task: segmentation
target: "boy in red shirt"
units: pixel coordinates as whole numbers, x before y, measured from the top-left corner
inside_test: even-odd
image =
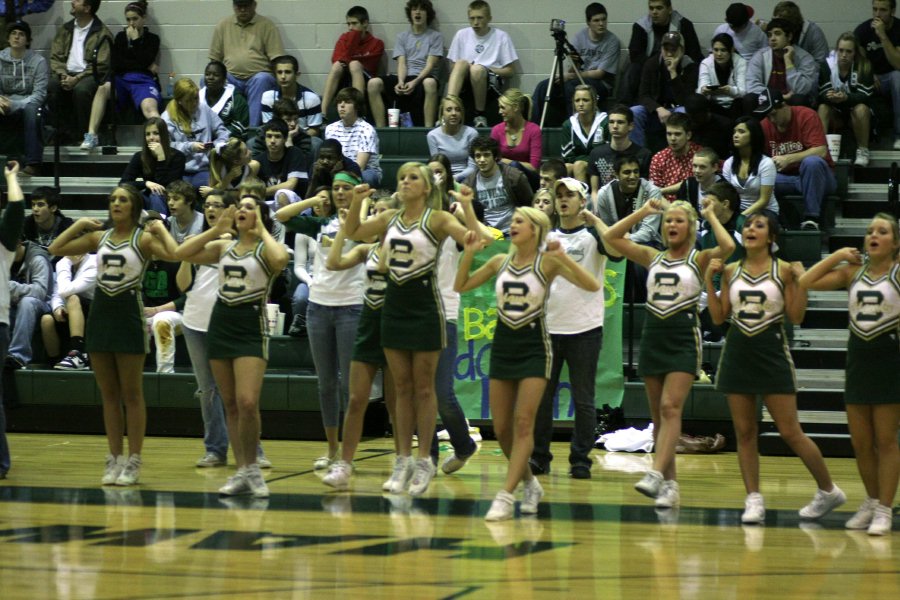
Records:
[[[322,111],[325,116],[338,89],[349,85],[358,90],[365,96],[367,81],[377,74],[384,51],[384,42],[368,32],[369,18],[367,10],[361,6],[352,6],[346,14],[347,32],[341,35],[336,44],[332,56],[333,63],[326,80],[322,101]]]

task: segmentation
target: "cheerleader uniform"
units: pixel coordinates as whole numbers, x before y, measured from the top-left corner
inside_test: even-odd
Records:
[[[898,340],[898,325],[900,321],[900,265],[894,264],[889,271],[878,279],[873,279],[867,274],[868,264],[864,264],[855,277],[849,288],[849,317],[850,331],[846,366],[845,399],[846,404],[894,404],[900,402],[900,344]]]
[[[731,304],[730,327],[726,337],[717,372],[716,389],[724,393],[747,394],[794,394],[797,387],[795,370],[783,326],[784,312],[784,282],[780,279],[778,259],[773,258],[767,271],[755,277],[750,275],[743,267],[743,260],[738,264],[729,282],[729,299]]]
[[[264,258],[264,243],[260,240],[253,249],[243,254],[238,254],[236,248],[238,243],[237,239],[227,249],[218,264],[219,284],[216,301],[211,314],[208,330],[208,359],[228,359],[251,356],[268,360],[268,336],[266,324],[265,305],[270,285],[275,275]]]
[[[418,220],[408,225],[401,220],[405,211],[398,211],[390,221],[385,236],[385,242],[390,249],[389,272],[382,315],[382,340],[385,348],[414,351],[435,351],[443,349],[447,342],[446,337],[443,302],[436,278],[436,267],[441,243],[430,228],[430,219],[434,211],[427,207]]]
[[[112,242],[113,229],[107,230],[101,237],[97,252],[97,287],[86,324],[85,340],[87,352],[106,352],[136,354],[145,354],[149,352],[149,339],[146,326],[141,295],[143,275],[149,261],[143,254],[139,244],[144,230],[136,227],[128,238],[120,242]]]
[[[651,263],[647,280],[647,296],[645,320],[641,338],[638,371],[639,376],[655,376],[677,371],[695,374],[699,371],[701,342],[697,306],[702,286],[699,266],[696,261],[699,253],[693,248],[687,256],[681,259],[670,259],[665,252],[658,254]]]
[[[386,362],[381,341],[381,317],[387,283],[387,278],[385,274],[378,271],[380,255],[378,245],[374,245],[369,251],[365,263],[367,284],[363,299],[364,303],[360,317],[356,338],[353,350],[352,360],[382,367]]]
[[[550,337],[545,324],[545,304],[549,287],[542,270],[543,254],[538,253],[533,263],[520,268],[514,265],[511,256],[505,259],[496,277],[495,290],[497,298],[497,313],[498,317],[491,350],[489,373],[490,379],[517,380],[529,377],[550,378],[552,355]]]

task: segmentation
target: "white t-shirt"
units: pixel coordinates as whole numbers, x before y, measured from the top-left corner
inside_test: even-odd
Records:
[[[457,267],[460,254],[457,244],[451,237],[447,237],[440,248],[437,265],[437,279],[444,306],[446,320],[456,322],[458,317],[460,302],[460,295],[453,290],[454,283],[457,272]]]
[[[761,185],[775,185],[777,170],[773,160],[767,156],[763,156],[758,166],[756,174],[752,174],[741,184],[736,172],[732,171],[734,158],[730,156],[725,162],[722,169],[722,176],[724,180],[733,186],[740,196],[740,211],[745,210],[759,199]],[[778,203],[773,189],[769,202],[765,208],[777,214],[779,210]]]
[[[452,61],[463,60],[488,67],[504,67],[519,59],[510,37],[506,32],[495,28],[490,28],[489,32],[483,37],[477,36],[471,26],[458,31],[454,36],[448,52],[448,58]]]
[[[604,291],[602,285],[600,290],[592,292],[581,289],[559,275],[552,282],[547,302],[546,321],[550,334],[578,334],[603,326],[604,320]],[[555,229],[552,233],[553,237],[560,242],[567,255],[603,283],[607,258],[604,248],[595,231],[582,226],[572,230]]]
[[[182,325],[194,331],[207,332],[212,310],[216,300],[219,284],[217,263],[211,265],[199,265],[194,275],[193,285],[187,293],[183,313]]]

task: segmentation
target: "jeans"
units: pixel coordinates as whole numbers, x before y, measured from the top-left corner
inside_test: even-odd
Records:
[[[163,311],[147,319],[151,334],[154,340],[156,355],[156,373],[174,373],[175,344],[175,337],[182,333],[182,327],[183,313],[175,311]]]
[[[469,427],[464,413],[456,397],[454,387],[454,373],[457,354],[457,322],[448,320],[445,324],[447,346],[441,351],[436,371],[435,384],[438,406],[438,411],[442,422],[450,437],[450,441],[455,453],[458,457],[468,457],[476,451],[477,445],[469,433]],[[432,442],[432,456],[436,457],[438,453],[437,440],[436,435]]]
[[[665,128],[659,119],[656,111],[649,111],[642,105],[636,105],[631,107],[634,117],[634,128],[629,136],[632,142],[642,147],[647,147],[647,135],[651,133],[664,132]],[[672,112],[685,112],[684,107],[680,106],[668,110]]]
[[[10,460],[10,453],[6,435],[6,428],[5,409],[3,405],[3,395],[2,386],[0,386],[0,474],[6,474],[9,470],[11,465]],[[9,343],[9,325],[5,323],[0,323],[0,360],[5,360],[7,348]]]
[[[309,287],[307,283],[300,281],[293,292],[291,303],[292,312],[294,317],[294,322],[303,327],[306,327],[309,292]]]
[[[274,76],[269,72],[260,72],[255,74],[248,79],[239,79],[229,73],[227,76],[227,81],[232,84],[246,97],[249,107],[250,127],[258,127],[261,123],[261,99],[263,94],[267,91],[278,89]]]
[[[876,75],[881,84],[880,91],[881,95],[889,96],[891,100],[893,117],[893,127],[895,139],[900,139],[900,71],[894,70],[890,72]]]
[[[811,217],[816,219],[820,217],[822,205],[827,195],[835,193],[837,184],[834,174],[831,168],[823,158],[816,156],[807,156],[800,164],[799,175],[788,175],[780,173],[776,174],[776,181],[774,191],[776,198],[782,198],[787,195],[801,194],[804,199],[804,217]]]
[[[197,392],[200,402],[201,413],[204,426],[204,445],[207,453],[212,453],[222,458],[226,458],[228,454],[229,439],[224,412],[223,403],[211,371],[208,358],[206,333],[183,327],[182,329],[198,388]]]
[[[50,312],[50,308],[47,302],[28,296],[20,298],[18,303],[10,307],[10,318],[13,323],[12,335],[8,343],[8,354],[24,364],[29,364],[33,358],[31,342],[35,331],[35,327],[41,316]]]
[[[536,416],[532,461],[544,466],[548,466],[554,456],[550,451],[550,444],[553,432],[553,401],[564,361],[568,365],[572,402],[574,406],[574,426],[570,447],[569,461],[571,466],[591,466],[589,455],[594,443],[594,432],[596,425],[595,381],[602,341],[602,326],[579,334],[551,334],[553,358],[550,378]]]
[[[373,188],[377,188],[380,186],[383,172],[379,169],[377,170],[368,167],[362,171],[362,176],[363,182],[367,184]]]
[[[318,379],[318,393],[324,428],[339,427],[341,411],[347,408],[349,397],[349,375],[352,352],[362,308],[361,304],[342,306],[326,306],[309,301],[307,311],[307,329],[312,356]]]
[[[6,116],[0,116],[0,122],[5,135],[13,135],[13,131],[24,131],[25,166],[32,165],[40,166],[43,160],[42,120],[39,113],[41,106],[33,104],[28,104],[22,110]]]
[[[209,170],[204,170],[193,173],[185,173],[182,178],[185,181],[189,183],[196,188],[209,185]]]
[[[165,196],[151,193],[146,190],[143,192],[144,204],[145,210],[155,210],[164,216],[168,216],[169,211]]]

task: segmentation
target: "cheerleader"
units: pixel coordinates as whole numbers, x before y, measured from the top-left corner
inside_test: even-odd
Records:
[[[541,249],[551,224],[546,214],[532,207],[519,207],[514,212],[510,227],[511,250],[507,256],[495,255],[476,271],[470,274],[474,254],[483,244],[472,231],[467,235],[465,248],[457,273],[454,289],[460,293],[475,289],[496,275],[497,313],[498,317],[492,345],[489,369],[489,399],[495,434],[509,463],[504,487],[496,495],[485,517],[489,522],[513,518],[515,506],[513,493],[520,482],[524,482],[524,494],[520,509],[523,514],[535,514],[544,490],[528,468],[528,461],[533,449],[535,416],[551,371],[551,344],[544,317],[546,298],[552,281],[558,274],[579,288],[593,292],[600,290],[601,283],[566,254],[558,242],[551,242]]]
[[[431,459],[427,442],[419,444],[417,461],[411,458],[413,430],[417,430],[420,441],[430,440],[434,434],[437,412],[435,376],[441,350],[447,344],[444,311],[435,273],[441,244],[449,236],[462,245],[467,230],[451,213],[441,210],[441,191],[433,183],[432,173],[425,164],[412,162],[401,165],[397,177],[402,207],[398,210],[388,210],[360,224],[360,208],[368,193],[368,186],[357,186],[344,226],[346,235],[352,239],[363,240],[384,235],[388,279],[382,311],[381,336],[387,362],[394,377],[396,400],[395,432],[398,448],[390,489],[393,494],[407,489],[411,495],[420,495],[426,491],[437,469]],[[473,193],[469,188],[451,193],[463,205],[467,223],[472,230],[480,230],[471,205]]]
[[[289,258],[286,248],[272,237],[270,231],[272,224],[264,201],[254,196],[244,194],[237,206],[225,209],[211,228],[187,240],[178,247],[176,254],[179,259],[198,264],[218,263],[219,289],[209,322],[207,340],[210,366],[225,407],[227,425],[238,471],[218,491],[223,496],[250,494],[258,498],[268,498],[269,491],[257,461],[260,428],[259,399],[268,357],[268,337],[266,325],[265,305],[272,281],[285,267]],[[236,240],[221,239],[224,234],[233,232],[233,228],[237,230]]]
[[[799,511],[801,519],[818,519],[846,501],[844,493],[833,483],[819,448],[803,433],[798,420],[796,397],[796,376],[783,327],[784,316],[794,323],[802,322],[806,307],[806,290],[797,288],[797,280],[804,270],[799,262],[789,264],[774,257],[772,248],[777,235],[777,220],[766,211],[748,215],[741,232],[745,256],[741,261],[724,266],[721,260],[712,261],[705,275],[710,317],[719,326],[729,317],[731,322],[717,370],[716,389],[726,394],[735,430],[739,463],[747,495],[741,521],[748,524],[761,523],[766,519],[763,497],[760,493],[756,396],[761,395],[783,439],[800,458],[817,482],[819,489],[812,502]],[[713,279],[721,272],[721,292],[717,295]]]
[[[143,367],[149,344],[141,296],[143,274],[152,255],[170,259],[177,247],[161,220],[150,220],[143,229],[139,224],[144,202],[139,191],[126,183],[115,188],[109,197],[109,220],[111,228],[104,230],[102,221],[85,217],[80,219],[62,233],[48,248],[51,253],[58,256],[81,255],[96,252],[98,269],[97,286],[86,326],[86,347],[103,402],[104,421],[109,450],[101,483],[105,485],[129,486],[138,483],[142,463],[141,454],[146,427],[146,410],[143,394]],[[123,454],[123,436],[127,431],[129,456]]]
[[[799,279],[800,288],[820,290],[849,289],[850,332],[847,357],[845,396],[848,424],[858,468],[867,496],[857,512],[845,524],[848,529],[867,530],[870,535],[887,535],[892,529],[892,508],[900,476],[900,453],[898,449],[898,424],[900,420],[900,346],[898,342],[898,324],[900,320],[900,266],[897,261],[900,244],[900,232],[896,218],[884,213],[877,213],[869,225],[864,242],[865,258],[855,248],[843,248],[813,267]]]
[[[733,251],[736,244],[719,221],[710,205],[705,202],[702,214],[713,230],[718,246],[705,250],[696,250],[697,213],[687,201],[679,200],[669,205],[659,200],[651,200],[605,231],[603,238],[607,245],[631,261],[648,269],[646,315],[640,346],[638,374],[643,378],[654,426],[655,453],[653,466],[635,486],[637,491],[655,500],[656,507],[671,508],[680,502],[679,486],[676,480],[675,447],[681,433],[681,417],[684,403],[699,370],[701,342],[697,307],[702,285],[702,274],[712,258],[726,259]],[[662,251],[637,244],[624,236],[645,218],[662,212],[661,236],[666,249]]]

